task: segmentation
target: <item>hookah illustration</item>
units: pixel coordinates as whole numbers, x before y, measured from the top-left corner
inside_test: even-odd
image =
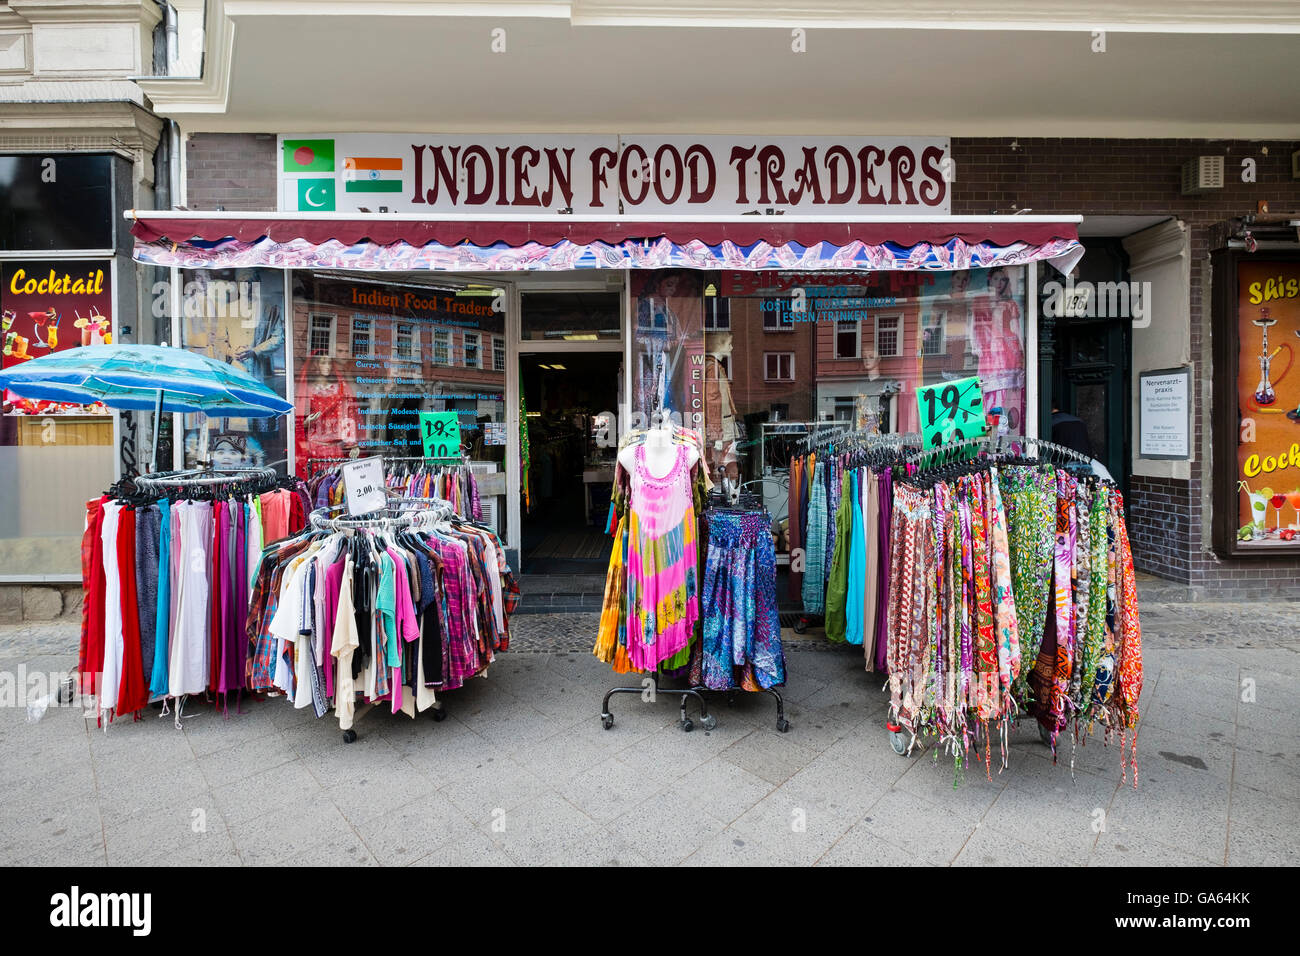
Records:
[[[1276,393],[1270,377],[1272,357],[1269,352],[1268,331],[1269,327],[1276,324],[1277,320],[1270,317],[1269,308],[1261,309],[1260,318],[1253,320],[1254,325],[1261,327],[1263,336],[1261,353],[1258,361],[1261,369],[1261,378],[1254,395],[1255,403],[1262,407],[1270,406],[1276,402]]]

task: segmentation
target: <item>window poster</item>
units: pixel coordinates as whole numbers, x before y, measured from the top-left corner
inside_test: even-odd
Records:
[[[46,355],[111,343],[113,302],[110,260],[11,260],[0,262],[0,335],[3,341],[0,367],[7,369]],[[3,413],[8,416],[94,415],[110,413],[100,402],[90,405],[32,400],[7,391],[3,397]]]
[[[182,272],[181,346],[241,369],[283,397],[287,396],[283,271],[276,269],[253,268],[225,270],[195,270]],[[289,421],[287,416],[264,418],[232,418],[208,416],[207,455],[216,467],[265,466],[287,473]],[[201,458],[203,417],[198,414],[184,415],[185,465],[191,466]]]
[[[332,459],[371,457],[423,459],[422,414],[454,413],[462,443],[476,460],[494,457],[483,453],[487,423],[505,423],[505,313],[502,295],[497,290],[301,273],[296,275],[293,302],[296,470],[305,477],[320,470]]]
[[[1236,296],[1236,332],[1239,341],[1236,385],[1239,420],[1235,478],[1237,494],[1236,537],[1239,547],[1261,550],[1300,543],[1300,369],[1295,368],[1300,339],[1300,264],[1295,261],[1259,261],[1252,258],[1238,261]]]

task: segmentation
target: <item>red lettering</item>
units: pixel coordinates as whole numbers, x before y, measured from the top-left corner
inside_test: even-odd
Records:
[[[755,155],[756,147],[743,147],[737,146],[732,149],[729,160],[730,164],[736,167],[738,184],[737,199],[737,204],[748,205],[749,201],[747,196],[748,174],[747,166],[749,160]]]
[[[492,191],[493,181],[490,155],[483,146],[473,145],[465,148],[462,158],[462,162],[466,175],[466,205],[482,205],[488,202]],[[483,176],[482,188],[478,187],[478,172],[481,165]]]
[[[712,197],[715,189],[716,177],[716,168],[710,151],[701,145],[695,144],[686,149],[685,162],[690,170],[691,190],[688,200],[689,203],[700,203],[709,201]],[[707,170],[708,177],[706,185],[701,186],[700,169],[702,163]]]
[[[825,204],[823,196],[817,168],[815,147],[802,147],[803,157],[803,166],[795,172],[794,180],[795,184],[789,194],[789,200],[792,205],[797,204],[802,196],[809,191],[813,194],[813,204]]]
[[[642,147],[634,144],[625,148],[620,159],[619,170],[620,193],[623,199],[629,204],[636,205],[644,201],[651,185],[646,174],[648,158]],[[631,189],[631,180],[629,162],[634,164],[631,168],[637,169],[640,186],[639,194],[633,196]],[[639,158],[633,160],[634,155]]]
[[[943,150],[939,147],[931,146],[923,150],[921,163],[922,169],[927,178],[921,185],[919,191],[922,202],[930,206],[936,206],[942,204],[947,188],[946,179],[937,163],[942,158]]]
[[[529,181],[528,174],[530,167],[535,166],[540,158],[540,154],[536,149],[526,146],[521,146],[514,149],[512,157],[515,166],[514,181],[514,206],[540,206],[542,203],[533,184]],[[531,157],[526,164],[521,160],[525,156]],[[532,189],[532,193],[525,193],[525,188]]]
[[[835,145],[827,150],[825,162],[829,175],[829,204],[845,204],[851,201],[856,186],[852,156],[845,146]],[[844,189],[840,190],[839,181],[841,163],[846,178]]]
[[[891,169],[891,204],[901,204],[905,201],[901,197],[902,190],[906,192],[906,203],[915,204],[916,200],[915,191],[910,178],[916,169],[916,160],[915,155],[909,147],[899,146],[890,151],[889,158]]]
[[[663,144],[656,152],[654,162],[654,186],[658,199],[666,205],[671,205],[677,201],[684,187],[683,175],[684,171],[682,159],[676,148],[669,144]],[[671,193],[666,194],[663,185],[666,179],[670,181]],[[664,157],[667,156],[672,165],[666,172],[664,165]]]
[[[762,148],[757,155],[760,166],[760,185],[759,204],[767,204],[773,201],[768,199],[768,191],[769,183],[773,188],[774,203],[785,205],[788,201],[781,180],[785,167],[783,151],[778,146],[769,145]]]
[[[548,185],[542,197],[542,205],[550,207],[557,181],[565,203],[562,208],[571,208],[573,196],[571,183],[573,148],[564,148],[564,161],[562,166],[559,157],[559,151],[555,148],[548,148],[544,150],[547,159],[548,171]]]
[[[591,206],[596,207],[603,207],[602,188],[608,185],[606,174],[613,166],[617,158],[617,153],[612,149],[605,147],[597,147],[589,156],[592,172],[592,199]]]
[[[411,200],[412,204],[422,204],[426,202],[423,190],[423,170],[422,166],[423,154],[426,146],[411,144],[411,148],[413,152],[413,161],[414,175],[413,194]]]
[[[887,201],[881,192],[870,192],[869,187],[878,185],[874,182],[875,166],[883,162],[885,158],[884,151],[875,146],[869,145],[859,150],[857,155],[859,163],[861,187],[859,204],[883,204]]]

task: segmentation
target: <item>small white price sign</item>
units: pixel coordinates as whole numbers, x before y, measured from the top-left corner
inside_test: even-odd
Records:
[[[343,466],[343,475],[347,510],[350,515],[358,515],[367,514],[384,508],[387,500],[384,465],[382,457],[371,457],[350,462]]]

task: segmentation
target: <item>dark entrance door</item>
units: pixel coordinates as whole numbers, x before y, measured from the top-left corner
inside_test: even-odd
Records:
[[[1053,406],[1084,421],[1094,456],[1106,466],[1125,495],[1128,489],[1131,434],[1130,354],[1132,322],[1126,299],[1105,293],[1115,283],[1128,283],[1127,258],[1119,240],[1088,238],[1086,253],[1074,281],[1078,285],[1090,283],[1091,307],[1083,297],[1075,297],[1076,314],[1054,317],[1053,330],[1055,341],[1051,393]]]

